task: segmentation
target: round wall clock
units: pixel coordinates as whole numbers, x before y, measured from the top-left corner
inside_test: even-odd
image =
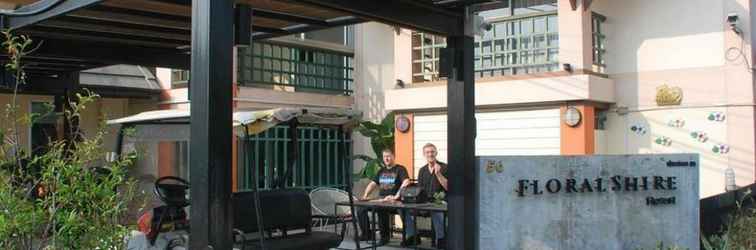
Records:
[[[408,117],[402,115],[397,118],[395,126],[400,132],[405,133],[408,131],[409,131],[410,125],[410,121]]]
[[[582,115],[580,111],[576,108],[574,107],[568,107],[565,111],[563,117],[563,121],[566,125],[571,127],[575,127],[579,125],[582,119]]]

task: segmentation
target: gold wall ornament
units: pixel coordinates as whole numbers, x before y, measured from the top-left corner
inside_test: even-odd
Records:
[[[665,84],[657,87],[656,98],[656,102],[658,106],[680,105],[682,101],[683,96],[683,92],[681,88],[677,87],[671,87]]]

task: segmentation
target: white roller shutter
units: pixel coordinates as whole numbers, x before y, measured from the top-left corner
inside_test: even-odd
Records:
[[[560,110],[556,109],[492,112],[480,112],[476,114],[477,122],[476,155],[560,155]],[[416,114],[414,118],[414,150],[415,172],[426,163],[422,153],[422,147],[429,142],[435,144],[439,151],[438,159],[447,163],[447,115],[426,115]]]

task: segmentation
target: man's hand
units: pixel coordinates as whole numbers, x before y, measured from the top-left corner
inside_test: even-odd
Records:
[[[431,169],[431,174],[433,175],[440,174],[440,164],[439,164],[436,162],[434,162],[430,169]]]
[[[397,195],[391,195],[384,197],[382,200],[382,201],[387,202],[394,202],[398,200],[399,198],[399,196]]]

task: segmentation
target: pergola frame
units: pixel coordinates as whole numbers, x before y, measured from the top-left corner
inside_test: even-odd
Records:
[[[490,0],[209,0],[41,0],[0,16],[0,27],[41,38],[46,42],[25,62],[38,68],[28,68],[30,75],[50,77],[100,66],[122,63],[187,69],[191,68],[191,170],[191,249],[232,249],[231,173],[232,145],[232,101],[233,45],[249,45],[248,41],[368,21],[376,21],[444,36],[448,39],[443,68],[448,69],[448,116],[449,212],[448,249],[477,249],[478,221],[478,181],[475,158],[475,115],[472,23],[466,6]],[[276,23],[287,23],[275,28]],[[8,59],[2,54],[0,61]]]

